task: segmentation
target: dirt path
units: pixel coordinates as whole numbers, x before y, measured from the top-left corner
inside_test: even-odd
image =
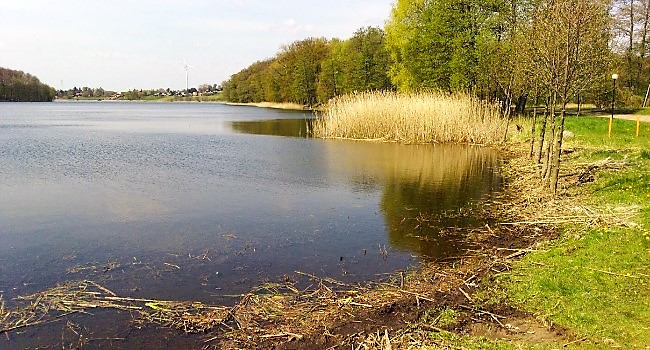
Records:
[[[645,122],[650,123],[650,115],[643,115],[623,114],[615,114],[614,117],[616,119],[620,119],[636,121],[638,116],[640,122]],[[612,115],[597,115],[600,117],[608,118]]]

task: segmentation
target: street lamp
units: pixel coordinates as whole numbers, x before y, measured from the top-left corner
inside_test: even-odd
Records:
[[[614,73],[612,76],[613,84],[612,97],[611,116],[609,121],[608,134],[608,138],[611,138],[611,133],[614,115],[615,101],[616,82],[618,78],[618,74]]]

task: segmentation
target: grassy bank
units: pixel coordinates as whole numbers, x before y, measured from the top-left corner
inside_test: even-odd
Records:
[[[390,141],[405,143],[440,143],[444,142],[482,144],[497,144],[503,139],[507,122],[502,117],[497,105],[483,102],[466,94],[422,93],[368,92],[338,97],[330,101],[325,108],[321,117],[314,123],[314,133],[316,137],[329,138],[356,139]]]
[[[578,186],[567,184],[564,195],[574,203],[586,205],[600,212],[608,212],[629,222],[617,226],[605,223],[564,225],[559,239],[545,244],[514,265],[512,271],[499,279],[513,304],[538,316],[548,322],[568,328],[581,340],[578,344],[587,348],[598,347],[646,348],[650,342],[650,213],[650,124],[643,124],[639,138],[634,137],[635,122],[616,120],[611,140],[607,136],[607,124],[602,118],[568,118],[566,127],[577,135],[567,146],[576,150],[565,162],[566,174],[587,164],[592,164],[591,174],[584,173],[586,182]]]
[[[566,148],[569,152],[564,159],[561,195],[553,198],[537,190],[537,181],[523,152],[509,161],[503,171],[509,179],[508,203],[495,203],[509,212],[498,216],[503,224],[493,227],[496,236],[503,229],[523,229],[558,232],[556,238],[531,240],[528,248],[512,253],[522,257],[509,262],[507,269],[493,271],[484,276],[480,285],[469,296],[477,307],[507,316],[487,327],[477,326],[477,320],[468,321],[463,308],[454,304],[446,314],[454,315],[448,322],[456,327],[450,332],[446,329],[427,332],[419,339],[425,343],[434,341],[436,345],[418,347],[424,349],[444,348],[461,349],[554,349],[565,348],[588,349],[648,349],[650,336],[650,123],[642,124],[639,138],[634,137],[636,126],[633,121],[615,120],[612,139],[607,137],[607,120],[593,117],[567,118],[566,127],[577,136],[566,141]],[[505,246],[509,243],[499,236],[497,245]]]

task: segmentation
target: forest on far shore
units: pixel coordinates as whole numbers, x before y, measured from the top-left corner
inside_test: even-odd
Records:
[[[55,96],[55,92],[54,88],[40,82],[38,78],[30,74],[23,72],[0,67],[0,101],[23,102],[49,102],[53,100]]]

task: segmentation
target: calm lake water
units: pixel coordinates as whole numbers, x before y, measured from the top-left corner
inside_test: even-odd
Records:
[[[214,304],[237,302],[229,295],[242,293],[266,280],[276,281],[297,270],[347,281],[366,280],[431,259],[459,254],[462,233],[440,233],[443,228],[477,225],[472,219],[458,219],[453,213],[485,197],[500,186],[494,151],[468,146],[421,146],[310,139],[306,137],[308,113],[215,104],[149,103],[54,103],[38,104],[0,103],[0,292],[6,300],[53,287],[60,282],[85,279],[97,281],[123,296],[173,300],[197,300]],[[31,329],[9,341],[1,339],[0,348],[34,347],[60,341],[62,324],[56,333]],[[435,214],[435,220],[422,223],[415,219],[421,214]]]

